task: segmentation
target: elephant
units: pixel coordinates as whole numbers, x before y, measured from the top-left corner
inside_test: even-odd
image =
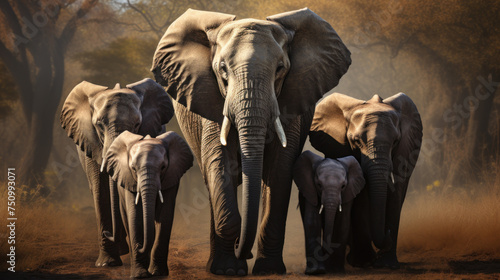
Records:
[[[383,100],[379,95],[375,95],[368,101],[359,100],[339,93],[335,93],[326,97],[317,105],[310,132],[310,141],[313,147],[330,159],[352,155],[358,160],[363,171],[367,185],[354,201],[352,212],[352,242],[347,260],[352,266],[364,266],[372,264],[377,267],[399,268],[396,252],[401,209],[406,195],[409,181],[419,155],[423,133],[423,127],[417,107],[409,97],[403,93],[399,93]],[[379,251],[375,255],[372,242]]]
[[[305,274],[309,275],[322,274],[326,272],[344,272],[345,254],[350,228],[350,213],[353,201],[357,194],[364,188],[365,182],[361,168],[356,159],[352,156],[335,159],[324,158],[309,151],[305,151],[299,157],[294,166],[294,180],[299,190],[299,204],[304,230],[307,260]]]
[[[263,205],[257,255],[252,272],[256,274],[286,273],[282,255],[287,213],[291,189],[293,164],[301,152],[308,133],[316,102],[328,91],[336,86],[351,63],[349,51],[331,25],[307,8],[267,17],[267,20],[247,19],[236,20],[234,15],[189,9],[171,24],[159,43],[154,56],[152,70],[156,79],[174,100],[175,113],[183,133],[197,160],[209,193],[211,213],[211,247],[206,269],[213,274],[232,275],[246,275],[248,271],[246,259],[253,257],[251,251],[256,237],[259,215],[259,204],[262,189]],[[238,210],[236,190],[242,184],[241,216]]]
[[[155,138],[139,135],[124,130],[113,142],[109,148],[103,162],[104,168],[116,183],[119,195],[121,216],[127,233],[131,260],[131,278],[144,278],[153,275],[168,275],[168,269],[167,262],[170,237],[174,215],[176,197],[181,177],[193,165],[193,156],[186,142],[176,132],[166,132]],[[113,213],[114,218],[119,220],[118,213]],[[105,232],[106,237],[111,233]]]
[[[123,88],[118,84],[113,88],[98,85],[85,81],[75,86],[67,97],[63,105],[60,119],[62,127],[66,130],[68,136],[74,140],[82,167],[87,176],[95,207],[98,233],[99,255],[95,263],[97,267],[123,265],[119,255],[127,253],[127,246],[124,236],[124,229],[120,219],[112,220],[111,208],[118,207],[117,194],[109,191],[115,189],[109,175],[101,168],[103,159],[112,142],[122,132],[126,130],[144,135],[157,136],[162,129],[162,125],[166,123],[172,118],[174,113],[171,100],[162,87],[151,79],[144,79]],[[117,239],[108,239],[102,234],[106,231],[112,231]]]

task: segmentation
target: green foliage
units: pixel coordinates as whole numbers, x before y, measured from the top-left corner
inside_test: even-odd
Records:
[[[120,83],[122,86],[142,79],[146,77],[152,77],[150,70],[152,59],[157,43],[156,39],[143,39],[123,37],[113,41],[107,46],[103,48],[80,53],[74,57],[80,62],[86,74],[82,75],[84,79],[90,82],[101,85],[112,86],[116,83]]]
[[[17,89],[12,77],[3,63],[0,60],[0,119],[4,118],[11,113],[13,105],[17,101],[18,97]]]

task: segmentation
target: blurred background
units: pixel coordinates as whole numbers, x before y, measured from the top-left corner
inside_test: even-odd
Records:
[[[59,118],[61,106],[71,89],[82,80],[110,87],[117,83],[124,85],[152,76],[149,70],[157,43],[170,24],[188,8],[236,14],[239,19],[249,17],[262,19],[273,14],[308,7],[331,24],[352,52],[352,66],[334,90],[366,101],[376,93],[385,98],[402,91],[412,98],[419,110],[424,124],[424,139],[421,152],[407,195],[407,201],[403,210],[400,250],[413,250],[427,246],[429,239],[440,239],[431,249],[449,247],[449,230],[437,237],[439,230],[430,226],[445,226],[452,231],[464,232],[462,252],[498,253],[500,246],[497,236],[500,229],[500,93],[500,2],[492,0],[478,1],[405,1],[379,0],[375,1],[287,0],[268,1],[218,0],[139,0],[41,0],[2,0],[0,4],[0,161],[0,183],[6,186],[7,168],[15,166],[18,180],[17,197],[23,207],[31,204],[61,220],[72,213],[93,222],[93,207],[87,181],[77,157],[75,145],[60,126]],[[189,229],[196,220],[204,241],[208,242],[209,224],[208,199],[199,168],[195,165],[183,179],[178,198],[176,222]],[[297,190],[293,187],[286,240],[301,240],[302,230],[297,206]],[[292,255],[303,256],[303,245],[298,246],[287,242],[286,247]],[[174,117],[167,128],[182,134]],[[25,230],[27,241],[39,235]],[[299,272],[306,263],[301,260],[297,262]],[[95,227],[89,227],[90,236],[94,236]],[[2,205],[6,188],[2,187]],[[34,240],[26,249],[37,245]],[[82,225],[74,223],[75,231]],[[476,238],[483,241],[474,246]],[[312,149],[307,142],[305,149]],[[3,206],[0,213],[6,215]],[[415,239],[410,238],[416,230]]]

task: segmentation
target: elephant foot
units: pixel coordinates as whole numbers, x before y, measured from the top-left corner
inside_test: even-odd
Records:
[[[386,253],[379,254],[373,264],[374,269],[375,268],[389,268],[395,270],[400,268],[400,264],[397,258],[396,253],[392,252],[384,252]]]
[[[115,254],[111,254],[103,250],[100,250],[99,256],[95,263],[96,268],[97,267],[112,267],[119,266],[123,265],[122,261],[118,253]]]
[[[209,260],[207,264],[207,268],[209,268],[209,272],[213,274],[219,275],[240,276],[244,276],[248,274],[248,268],[246,260],[238,260],[234,254],[222,253],[216,252],[213,258]]]
[[[267,257],[258,257],[255,262],[252,272],[252,274],[257,275],[280,274],[285,274],[286,272],[286,268],[283,261],[282,257],[271,258]]]
[[[304,273],[307,275],[317,275],[324,274],[326,273],[326,269],[325,269],[324,265],[320,265],[310,266],[308,265]]]
[[[169,274],[169,270],[167,265],[166,264],[166,262],[164,262],[165,264],[159,264],[155,262],[152,262],[148,270],[153,276],[168,276]]]
[[[344,274],[345,272],[345,267],[343,266],[338,265],[334,265],[334,266],[329,267],[327,271],[328,273],[339,274]]]
[[[135,279],[148,278],[152,276],[148,271],[147,269],[140,267],[139,267],[132,270],[130,278]]]
[[[347,256],[347,262],[353,267],[366,268],[372,265],[373,262],[376,257],[376,255],[372,248],[371,248],[365,252],[349,252]]]

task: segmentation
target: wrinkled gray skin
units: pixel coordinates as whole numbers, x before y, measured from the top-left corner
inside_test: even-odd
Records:
[[[185,136],[197,159],[210,195],[211,213],[211,249],[207,270],[215,274],[236,275],[247,275],[246,259],[252,256],[251,251],[257,232],[261,187],[263,191],[263,209],[257,257],[253,270],[254,274],[287,272],[282,257],[286,219],[291,187],[293,163],[300,153],[307,135],[316,102],[329,90],[335,86],[350,64],[350,53],[330,25],[307,8],[270,17],[265,20],[248,19],[236,20],[234,16],[225,14],[191,10],[187,11],[171,25],[159,43],[154,58],[152,70],[156,79],[173,98],[177,118]],[[241,183],[243,196],[241,217],[238,210],[236,188]]]
[[[169,243],[174,215],[176,197],[180,178],[192,166],[193,157],[188,145],[179,135],[173,132],[169,132],[162,134],[156,138],[146,137],[125,131],[113,141],[107,153],[103,163],[105,169],[116,183],[120,200],[121,216],[127,233],[131,260],[131,278],[144,278],[153,275],[169,275],[167,263]],[[114,219],[120,219],[118,212],[113,212]],[[105,236],[111,237],[111,233],[105,232]]]
[[[352,223],[353,235],[351,248],[348,260],[352,266],[365,266],[373,261],[374,267],[389,267],[395,269],[400,267],[396,256],[398,232],[401,210],[410,178],[418,158],[422,139],[422,124],[417,108],[410,98],[404,94],[400,93],[383,100],[377,94],[367,101],[360,100],[341,94],[335,93],[325,98],[318,104],[311,127],[310,138],[311,144],[328,158],[335,158],[353,155],[359,162],[363,170],[367,186],[355,200],[352,212]],[[371,242],[379,249],[377,258],[374,262],[375,255]]]
[[[361,191],[365,184],[361,168],[355,158],[351,156],[337,159],[324,158],[305,150],[294,165],[294,180],[299,190],[299,201],[304,230],[306,249],[307,264],[305,274],[312,275],[328,272],[344,272],[345,254],[346,246],[350,228],[350,213],[353,200],[357,194]]]
[[[67,135],[76,143],[81,164],[87,176],[95,207],[98,231],[99,255],[95,263],[97,267],[123,265],[119,255],[127,253],[127,245],[125,241],[124,230],[120,219],[113,220],[111,214],[111,207],[118,207],[117,195],[112,193],[110,198],[110,188],[115,189],[107,172],[100,172],[102,160],[107,150],[115,138],[122,132],[126,130],[144,135],[148,134],[155,136],[161,131],[162,125],[168,122],[173,115],[173,108],[170,99],[161,86],[150,79],[145,79],[122,88],[117,84],[113,89],[83,81],[70,92],[62,108],[61,119],[61,125],[67,131]],[[104,237],[104,231],[115,232],[117,238],[112,241]]]

